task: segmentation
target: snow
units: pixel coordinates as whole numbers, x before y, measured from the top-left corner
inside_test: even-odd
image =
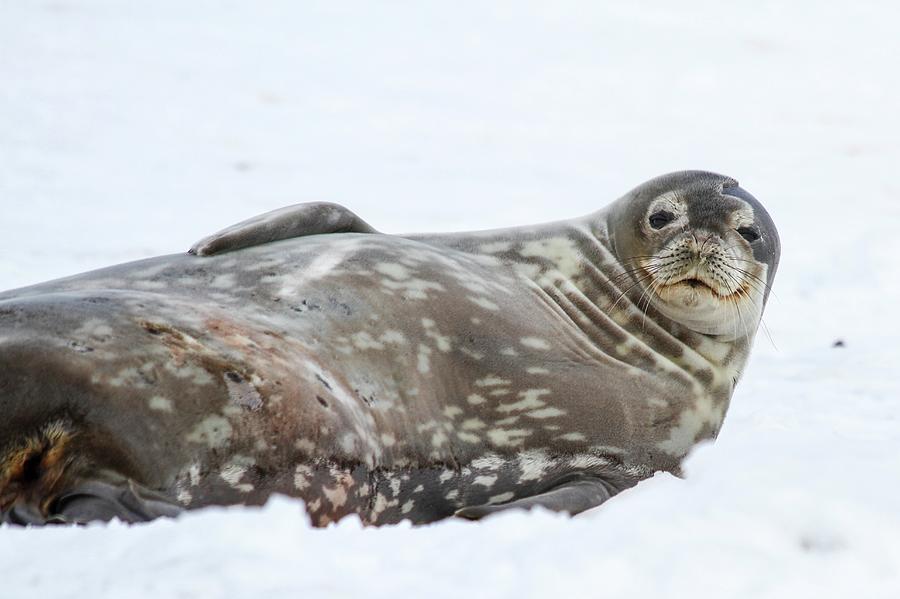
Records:
[[[143,526],[92,526],[82,529],[0,529],[0,597],[127,597],[396,596],[749,597],[900,597],[900,344],[900,303],[898,163],[900,148],[898,4],[886,2],[580,2],[454,3],[136,2],[51,0],[0,3],[0,290],[128,260],[181,251],[214,230],[261,212],[304,200],[342,202],[382,231],[464,230],[553,220],[590,213],[654,174],[699,167],[732,175],[767,206],[782,233],[782,262],[765,320],[755,351],[717,443],[699,448],[687,461],[685,480],[661,474],[575,520],[547,513],[507,514],[478,524],[451,521],[421,528],[363,529],[350,519],[324,531],[310,528],[297,503],[280,497],[262,509],[213,509]]]

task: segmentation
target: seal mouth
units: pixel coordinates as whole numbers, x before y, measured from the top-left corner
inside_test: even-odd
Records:
[[[699,279],[693,278],[683,280],[679,283],[685,284],[693,288],[701,287],[705,287],[710,288],[707,284]]]
[[[706,291],[719,299],[724,296],[714,287],[702,279],[695,277],[689,277],[670,284],[670,287],[684,286],[696,291]]]

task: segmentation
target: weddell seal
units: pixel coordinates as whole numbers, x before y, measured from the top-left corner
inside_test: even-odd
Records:
[[[653,178],[599,212],[573,220],[494,231],[402,236],[380,234],[347,209],[331,204],[300,204],[237,225],[198,243],[190,253],[134,262],[0,294],[0,508],[4,522],[28,524],[147,519],[213,504],[261,504],[274,492],[302,498],[316,526],[357,513],[364,523],[427,522],[454,515],[476,519],[501,509],[541,507],[572,513],[582,512],[660,470],[674,472],[695,443],[716,437],[751,347],[779,260],[779,237],[766,210],[732,178],[691,170]]]

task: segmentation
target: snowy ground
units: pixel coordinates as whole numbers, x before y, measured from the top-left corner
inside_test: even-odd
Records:
[[[0,1],[0,290],[118,262],[184,250],[199,237],[255,213],[303,200],[343,202],[383,231],[474,229],[564,218],[593,211],[650,176],[685,167],[731,174],[767,205],[782,233],[782,264],[765,319],[773,342],[762,333],[719,440],[689,458],[686,481],[659,475],[592,512],[572,520],[544,513],[506,515],[487,522],[364,530],[350,520],[328,530],[312,530],[295,503],[279,499],[263,509],[212,510],[140,527],[111,526],[82,529],[0,530],[0,597],[265,597],[311,596],[676,597],[900,597],[900,325],[895,313],[900,299],[900,180],[898,4],[865,2],[676,2],[432,3],[236,2]]]

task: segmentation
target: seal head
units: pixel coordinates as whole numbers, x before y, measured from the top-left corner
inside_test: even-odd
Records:
[[[713,173],[686,171],[661,176],[641,185],[611,206],[608,219],[612,249],[634,281],[645,293],[646,301],[667,317],[699,333],[734,340],[755,333],[777,268],[780,254],[780,241],[772,219],[760,203],[733,179]]]

